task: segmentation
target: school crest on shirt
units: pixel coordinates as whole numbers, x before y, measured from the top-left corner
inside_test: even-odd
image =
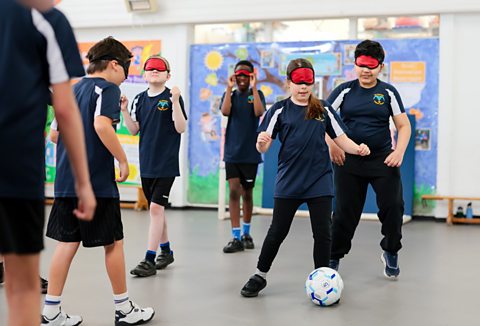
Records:
[[[169,109],[169,101],[167,100],[159,100],[157,104],[157,109],[161,111],[165,111]]]
[[[249,95],[247,100],[249,104],[255,103],[254,102],[254,96],[253,95]]]
[[[325,119],[323,114],[319,114],[319,116],[314,119],[321,122],[324,122]]]
[[[374,103],[378,105],[383,105],[385,102],[385,98],[383,94],[374,94],[373,99]]]

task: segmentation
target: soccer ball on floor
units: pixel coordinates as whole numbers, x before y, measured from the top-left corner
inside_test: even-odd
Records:
[[[337,271],[327,267],[321,267],[311,272],[308,276],[305,284],[306,294],[311,301],[317,305],[324,306],[328,306],[337,303],[340,299],[344,284],[342,279]]]

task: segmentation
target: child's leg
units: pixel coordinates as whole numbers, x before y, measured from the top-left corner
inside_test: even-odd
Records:
[[[332,210],[332,197],[318,197],[307,200],[314,241],[313,255],[315,268],[325,267],[329,267],[330,254],[332,237],[331,234],[331,228],[332,220],[331,222]]]
[[[104,247],[105,251],[105,261],[107,273],[111,283],[112,288],[114,295],[118,295],[127,292],[126,280],[124,252],[123,247],[123,240],[119,240],[110,245]]]
[[[71,263],[78,249],[80,242],[58,242],[54,253],[52,257],[50,267],[49,274],[48,295],[61,296],[63,291],[64,287],[68,274]]]
[[[250,224],[252,218],[253,206],[253,188],[249,188],[251,189],[243,189],[242,195],[243,215],[243,222],[249,224]]]
[[[156,203],[152,202],[150,205],[150,224],[149,228],[148,249],[150,251],[155,251],[156,253],[158,246],[159,248],[160,243],[164,243],[168,241],[168,237],[166,233],[165,207]],[[166,238],[166,241],[162,241]]]
[[[38,290],[40,285],[39,280],[39,254],[17,255],[9,254],[5,256],[5,275],[7,281],[5,285],[8,305],[9,306],[8,325],[14,326],[35,325],[39,325],[40,307],[40,293]]]
[[[228,179],[229,187],[229,210],[231,222],[232,230],[239,229],[240,227],[240,199],[242,192],[242,187],[240,183],[240,178],[232,178]],[[238,235],[238,240],[240,237]],[[236,235],[233,236],[236,237]]]

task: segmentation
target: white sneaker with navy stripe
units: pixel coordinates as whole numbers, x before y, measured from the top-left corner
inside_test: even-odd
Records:
[[[155,313],[153,308],[149,307],[145,308],[141,308],[136,304],[130,300],[131,309],[127,314],[122,311],[117,310],[115,313],[115,326],[132,325],[139,325],[144,324],[150,321],[153,317]]]
[[[46,316],[42,315],[41,321],[41,325],[62,326],[76,326],[81,324],[83,320],[81,316],[68,315],[60,310],[58,314],[52,319],[48,319]]]

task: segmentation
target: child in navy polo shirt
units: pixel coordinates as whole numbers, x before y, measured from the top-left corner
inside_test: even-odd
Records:
[[[384,267],[384,275],[388,278],[395,279],[400,273],[397,254],[401,247],[401,243],[404,206],[400,173],[400,166],[410,138],[411,128],[399,94],[393,86],[378,79],[378,75],[382,71],[385,54],[380,43],[368,39],[356,45],[355,54],[355,71],[358,78],[339,85],[327,98],[348,128],[347,134],[352,140],[367,144],[373,153],[369,157],[363,158],[347,154],[335,144],[329,143],[331,159],[335,164],[334,178],[335,182],[336,200],[332,231],[332,249],[330,266],[337,270],[339,266],[339,260],[350,251],[354,233],[359,222],[366,197],[368,184],[371,184],[376,194],[376,199],[379,209],[378,216],[382,226],[381,232],[383,236],[380,244],[383,250],[381,257]],[[393,149],[390,128],[391,117],[399,134],[395,149]]]
[[[144,65],[144,76],[149,85],[147,90],[137,95],[132,103],[130,113],[128,112],[126,100],[122,106],[122,112],[126,126],[132,135],[140,134],[140,168],[143,191],[149,203],[150,221],[147,249],[145,257],[130,273],[139,277],[145,277],[155,275],[158,269],[163,269],[174,261],[173,251],[171,249],[167,231],[167,223],[165,213],[165,207],[168,203],[169,194],[175,178],[180,175],[179,170],[179,154],[181,135],[185,130],[187,117],[184,107],[184,103],[178,87],[169,88],[164,85],[170,78],[170,66],[167,60],[160,56],[156,55],[148,58]],[[157,249],[160,249],[160,253],[157,257]]]
[[[2,151],[6,153],[0,162],[0,251],[5,261],[5,285],[8,307],[8,325],[38,325],[40,311],[38,303],[40,299],[39,286],[39,254],[43,247],[44,205],[44,155],[45,151],[44,132],[48,102],[53,101],[58,118],[67,129],[64,138],[71,160],[72,169],[75,173],[78,197],[81,205],[74,213],[76,219],[91,220],[95,209],[95,200],[89,178],[81,120],[72,92],[69,79],[85,75],[72,29],[64,15],[56,9],[51,9],[52,1],[44,0],[1,0],[0,5],[0,88],[0,138],[2,142]]]
[[[89,65],[87,69],[88,76],[75,84],[74,91],[83,119],[91,181],[98,204],[94,219],[88,223],[77,222],[72,213],[77,208],[72,171],[66,159],[63,136],[66,129],[62,123],[58,120],[58,128],[52,123],[52,139],[57,138],[57,159],[55,185],[55,199],[51,212],[47,229],[47,236],[58,241],[50,266],[49,283],[41,325],[78,325],[83,321],[80,316],[68,315],[61,310],[61,298],[69,267],[78,249],[81,241],[84,247],[96,247],[103,246],[105,251],[105,263],[113,292],[115,307],[115,325],[135,325],[147,322],[153,318],[154,312],[152,308],[141,308],[129,299],[126,283],[123,244],[123,227],[121,219],[119,194],[116,182],[126,181],[129,173],[127,158],[115,133],[115,126],[120,120],[120,101],[121,95],[119,86],[127,77],[132,54],[124,45],[110,36],[95,44],[87,54]],[[115,178],[114,157],[119,163],[119,176]]]
[[[346,136],[340,119],[327,103],[316,98],[312,91],[314,81],[314,70],[311,63],[304,59],[294,59],[287,65],[287,83],[291,93],[290,97],[274,104],[268,111],[259,128],[260,133],[257,140],[257,148],[259,152],[266,152],[271,145],[272,139],[278,136],[281,143],[278,159],[278,169],[275,187],[273,216],[271,224],[263,244],[259,258],[256,273],[252,276],[241,290],[241,294],[246,297],[254,297],[267,285],[266,276],[281,245],[288,233],[296,211],[301,204],[306,202],[309,209],[314,242],[313,255],[315,268],[328,266],[330,255],[331,233],[331,216],[333,191],[332,168],[325,137],[327,133],[342,148],[351,154],[364,156],[369,154],[369,149],[365,144],[358,145]]]
[[[234,72],[228,79],[228,84],[220,105],[221,113],[228,118],[225,140],[224,153],[226,176],[229,186],[229,208],[233,239],[222,249],[227,254],[254,248],[253,240],[250,234],[250,228],[253,206],[253,191],[258,165],[262,161],[260,153],[255,149],[259,119],[265,111],[265,99],[263,93],[257,89],[257,81],[253,65],[250,61],[242,60],[235,65]],[[241,235],[240,222],[240,196],[243,200],[243,235]],[[236,83],[238,89],[232,90]]]

